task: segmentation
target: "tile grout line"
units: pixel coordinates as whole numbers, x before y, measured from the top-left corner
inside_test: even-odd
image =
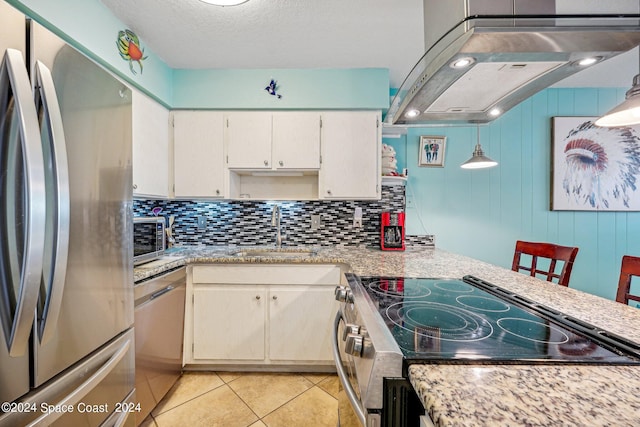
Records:
[[[266,417],[280,409],[299,397],[315,388],[317,388],[328,395],[334,400],[337,402],[337,399],[325,390],[324,390],[316,384],[315,384],[308,380],[306,380],[312,383],[311,387],[304,391],[293,397],[292,398],[265,415],[265,416],[259,419],[259,421],[262,421],[268,427],[267,423],[263,421]]]
[[[210,389],[179,404],[165,410],[164,411],[157,414],[159,416],[171,411],[177,408],[203,396],[207,394],[212,391],[219,389],[221,387],[226,386],[230,389],[233,390],[220,378],[222,382],[222,384],[216,387]],[[153,414],[153,409],[152,412],[148,415],[151,415],[155,423],[155,418],[156,418]]]
[[[315,388],[317,388],[334,400],[338,399],[318,385],[332,375],[328,375],[317,383],[315,383],[303,376],[300,372],[293,375],[303,378],[312,385],[310,387],[294,396],[271,411],[266,414],[261,418],[253,409],[229,384],[240,377],[234,378],[228,381],[223,380],[217,372],[214,372],[222,382],[222,384],[216,387],[210,389],[190,399],[157,414],[159,416],[167,413],[183,405],[198,399],[207,394],[224,386],[225,386],[242,401],[256,417],[258,419],[245,426],[248,427],[259,421],[268,426],[264,419],[265,418],[288,404],[299,397]],[[155,427],[159,427],[158,421],[154,415],[151,412],[149,415]]]
[[[313,386],[316,387],[320,390],[325,393],[334,400],[337,401],[338,399],[326,390],[321,387],[318,385]]]
[[[257,422],[261,420],[260,416],[256,413],[250,405],[232,388],[226,383],[224,384],[239,398],[241,402],[245,404],[249,409],[257,418],[258,419],[254,421],[247,425],[246,427],[248,427]]]
[[[229,388],[251,411],[258,419],[245,427],[249,427],[259,421],[263,424],[268,427],[268,424],[263,420],[268,416],[273,413],[285,406],[297,398],[315,388],[319,389],[330,397],[337,402],[337,398],[336,398],[328,392],[320,387],[319,386],[320,383],[331,376],[331,374],[329,374],[316,383],[305,377],[303,373],[296,373],[292,375],[298,376],[303,378],[311,384],[311,387],[303,391],[297,395],[293,397],[268,413],[261,417],[252,409],[248,402],[245,401],[233,388],[229,387]],[[239,378],[235,378],[227,382],[223,380],[223,381],[227,387],[229,383],[234,381]]]
[[[247,405],[252,412],[258,417],[258,420],[254,422],[261,421],[263,424],[268,425],[262,420],[274,412],[278,410],[292,401],[298,397],[312,389],[315,385],[313,382],[305,378],[302,374],[297,373],[292,375],[298,376],[303,378],[311,384],[312,386],[298,394],[293,397],[280,405],[276,408],[266,414],[262,417],[255,413],[249,404],[245,401],[230,387],[232,391],[236,394],[241,401]]]

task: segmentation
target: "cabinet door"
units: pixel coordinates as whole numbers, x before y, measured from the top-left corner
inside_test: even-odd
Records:
[[[306,361],[315,362],[332,360],[331,331],[338,305],[334,296],[334,286],[326,286],[314,285],[312,286],[271,286],[269,293],[269,359],[276,361]]]
[[[174,129],[174,190],[176,198],[224,198],[223,130],[223,113],[212,111],[174,111],[173,115]]]
[[[250,360],[261,361],[265,359],[265,303],[267,294],[265,286],[250,286],[202,285],[193,287],[193,359],[222,360]]]
[[[235,112],[226,114],[225,121],[226,125],[225,130],[225,137],[227,157],[227,165],[229,168],[252,169],[270,169],[272,166],[271,161],[272,119],[271,114],[263,112]]]
[[[322,166],[319,173],[319,197],[325,199],[379,199],[381,178],[380,159],[381,136],[380,127],[380,112],[328,112],[322,114],[321,144],[322,150]]]
[[[320,112],[275,112],[273,116],[273,166],[277,169],[319,169],[320,165]]]
[[[169,131],[169,111],[158,103],[139,92],[134,91],[132,97],[133,177],[133,196],[148,196],[156,198],[168,198],[170,186],[169,181]]]

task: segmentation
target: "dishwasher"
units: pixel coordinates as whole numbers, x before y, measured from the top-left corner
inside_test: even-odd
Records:
[[[185,297],[186,291],[186,268],[182,266],[176,269],[136,282],[134,287],[135,303],[135,383],[137,400],[140,404],[139,411],[136,416],[136,425],[140,425],[143,421],[179,378],[182,371]]]

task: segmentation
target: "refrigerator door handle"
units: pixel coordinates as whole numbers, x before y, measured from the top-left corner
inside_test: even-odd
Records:
[[[90,392],[107,377],[125,356],[131,347],[132,339],[127,339],[119,349],[92,375],[78,387],[58,402],[53,405],[57,407],[74,407]],[[53,411],[45,413],[27,425],[27,427],[32,427],[40,425],[50,425],[63,415],[65,411]]]
[[[45,344],[53,335],[56,328],[61,306],[64,287],[66,278],[69,242],[70,201],[69,178],[66,144],[61,113],[53,80],[50,70],[41,61],[36,61],[35,66],[36,83],[34,92],[38,109],[42,109],[41,133],[49,133],[49,141],[43,140],[43,144],[50,144],[49,148],[43,148],[44,152],[50,156],[53,186],[51,190],[55,197],[50,214],[54,223],[51,230],[53,234],[50,253],[45,250],[44,254],[52,259],[43,261],[50,271],[43,271],[44,285],[49,287],[40,321],[38,328],[41,344]]]
[[[18,221],[25,223],[24,235],[21,242],[19,233],[15,235],[13,242],[8,242],[8,250],[17,252],[19,246],[23,248],[22,257],[14,253],[12,260],[3,260],[18,273],[19,286],[16,290],[16,299],[12,325],[5,325],[9,355],[15,357],[24,355],[27,351],[37,303],[42,273],[43,236],[45,231],[46,209],[43,155],[36,111],[31,92],[31,87],[21,51],[7,48],[0,72],[0,80],[9,80],[0,83],[0,103],[4,103],[12,89],[16,117],[19,123],[24,163],[24,185],[26,189],[23,204],[25,208],[24,218],[18,219],[13,215],[14,224],[5,224],[5,226],[19,227]],[[16,277],[4,277],[3,282],[10,287]],[[14,194],[14,201],[21,198]],[[23,258],[21,263],[17,258]],[[4,104],[0,108],[7,108]]]

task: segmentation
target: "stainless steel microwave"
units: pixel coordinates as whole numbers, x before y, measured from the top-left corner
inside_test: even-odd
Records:
[[[138,265],[155,259],[163,255],[166,249],[165,238],[165,221],[164,217],[134,217],[133,237],[134,259],[134,265]]]

